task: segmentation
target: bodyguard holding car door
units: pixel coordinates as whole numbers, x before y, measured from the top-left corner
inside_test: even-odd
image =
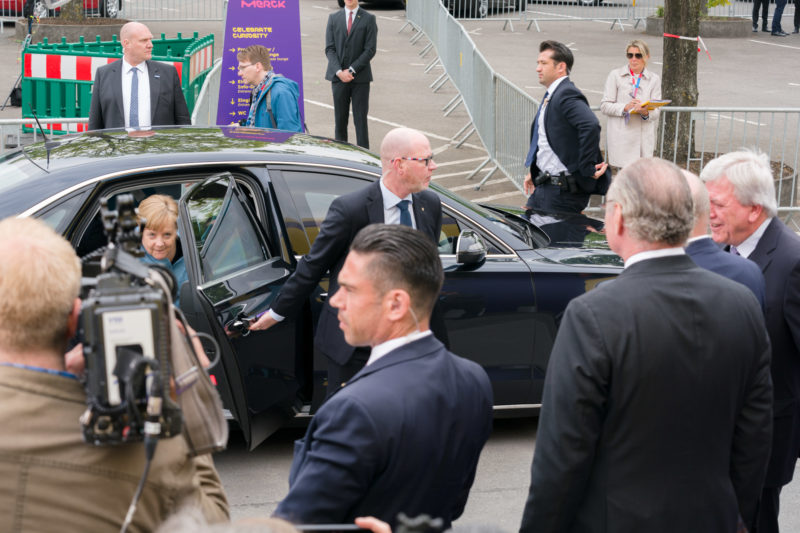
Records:
[[[441,203],[436,193],[426,190],[436,167],[428,139],[419,131],[407,128],[397,128],[387,133],[381,145],[382,179],[364,188],[334,200],[310,250],[298,263],[296,270],[283,287],[272,304],[271,309],[250,326],[251,331],[267,329],[287,317],[296,315],[324,276],[330,272],[329,294],[334,294],[338,288],[337,278],[345,259],[350,244],[360,229],[372,223],[402,224],[420,230],[438,244],[442,224]],[[365,365],[370,350],[365,347],[355,348],[347,343],[339,327],[336,312],[326,300],[316,330],[315,345],[328,359],[328,397]]]

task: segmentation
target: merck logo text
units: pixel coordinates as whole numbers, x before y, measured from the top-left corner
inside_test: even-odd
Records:
[[[242,0],[241,7],[243,8],[247,7],[266,8],[285,8],[285,0]]]

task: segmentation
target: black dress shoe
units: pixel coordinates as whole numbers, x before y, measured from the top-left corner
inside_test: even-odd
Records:
[[[758,26],[757,24],[753,24],[753,32],[756,33],[758,32]]]
[[[766,28],[767,27],[762,27],[762,32],[768,32],[768,33],[772,31]]]
[[[784,37],[789,35],[789,34],[782,31],[775,31],[770,34],[773,36],[777,36]]]
[[[800,32],[800,27],[795,27],[794,31],[791,33],[795,34],[799,34]]]

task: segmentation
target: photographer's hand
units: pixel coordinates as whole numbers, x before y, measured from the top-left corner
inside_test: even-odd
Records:
[[[372,531],[374,533],[392,533],[391,528],[389,524],[371,516],[369,517],[359,517],[355,519],[355,524],[361,528]]]

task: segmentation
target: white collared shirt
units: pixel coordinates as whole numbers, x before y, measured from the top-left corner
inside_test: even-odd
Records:
[[[654,250],[650,250],[637,253],[630,257],[625,261],[624,268],[626,269],[632,265],[639,262],[650,259],[672,256],[685,255],[685,250],[681,247],[673,247],[669,248],[666,248]]]
[[[410,194],[401,199],[385,186],[383,178],[380,179],[380,187],[383,199],[384,217],[384,224],[400,224],[400,209],[397,204],[402,200],[409,200],[408,208],[413,227],[417,229],[413,208],[413,196]]]
[[[711,235],[699,235],[701,236],[691,237],[688,239],[684,248],[688,247],[688,245],[694,242],[698,241],[702,239],[711,239]]]
[[[749,257],[755,249],[760,239],[765,232],[773,217],[768,217],[756,230],[741,243],[735,247],[742,257],[749,258]]]
[[[353,24],[355,24],[357,13],[359,6],[357,6],[352,10],[353,16]],[[351,10],[344,8],[345,10],[345,23],[346,25],[349,18]]]
[[[366,364],[368,366],[392,351],[417,340],[432,334],[431,330],[422,331],[416,330],[402,337],[392,339],[384,342],[372,348],[370,356]]]
[[[545,117],[548,107],[544,101],[538,120],[538,151],[536,157],[536,165],[541,172],[548,172],[552,174],[557,174],[561,172],[566,172],[567,168],[554,152],[549,144],[546,133],[545,124]],[[548,98],[552,98],[553,93],[561,82],[567,78],[567,76],[563,76],[556,80],[547,88]]]
[[[150,96],[149,75],[146,62],[142,62],[136,67],[138,70],[138,106],[139,128],[147,128],[151,127],[151,107]],[[131,93],[132,67],[123,57],[122,62],[122,89],[123,101],[124,121],[126,129],[130,127],[130,111]]]

